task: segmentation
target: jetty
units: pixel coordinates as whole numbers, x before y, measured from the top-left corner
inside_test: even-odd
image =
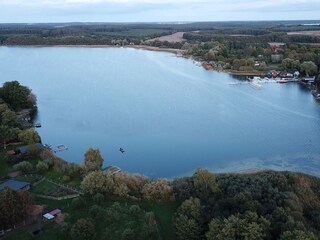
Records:
[[[42,127],[41,126],[41,123],[35,123],[33,126],[33,127],[38,128]]]
[[[108,171],[112,174],[111,175],[117,174],[115,173],[121,172],[121,169],[117,166],[109,166],[101,170],[104,171]]]
[[[68,147],[65,145],[58,145],[53,151],[54,153],[66,150],[68,150]]]

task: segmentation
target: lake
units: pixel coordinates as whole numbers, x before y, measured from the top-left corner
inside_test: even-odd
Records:
[[[204,167],[216,172],[243,171],[249,169],[268,169],[298,171],[320,176],[320,106],[313,98],[310,92],[296,83],[281,84],[273,83],[264,84],[261,90],[252,89],[248,84],[233,85],[237,80],[228,74],[205,70],[195,65],[192,60],[177,58],[174,54],[123,48],[84,48],[44,47],[40,48],[0,47],[0,83],[16,79],[22,84],[30,87],[37,96],[39,113],[38,120],[43,126],[38,129],[43,142],[55,146],[65,144],[69,149],[57,154],[70,162],[82,163],[85,151],[90,147],[99,148],[104,158],[104,166],[117,165],[124,171],[141,173],[153,177],[171,177],[191,175],[197,167]],[[124,149],[124,154],[119,151],[120,147]]]

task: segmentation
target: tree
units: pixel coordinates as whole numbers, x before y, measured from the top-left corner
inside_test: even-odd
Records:
[[[18,224],[26,217],[28,208],[32,205],[34,204],[34,200],[32,196],[28,191],[22,190],[14,191],[8,187],[5,187],[0,193],[0,212],[1,210],[0,219],[0,229],[5,229],[11,227],[16,224]]]
[[[19,223],[21,219],[21,217],[19,214],[18,202],[18,198],[17,193],[10,188],[5,186],[4,190],[1,191],[0,196],[0,212],[1,210],[0,219],[0,226],[5,229],[11,227],[15,224]]]
[[[316,75],[317,73],[317,67],[315,63],[311,61],[307,61],[309,62],[303,62],[300,66],[300,72],[304,73],[307,76],[312,75]]]
[[[19,199],[18,203],[22,217],[26,217],[28,213],[27,211],[29,207],[35,204],[34,198],[32,194],[29,192],[25,190],[18,190],[17,193]]]
[[[36,166],[37,171],[42,174],[48,171],[49,167],[46,163],[42,161],[43,162],[38,162],[38,164]]]
[[[85,156],[84,163],[87,171],[91,171],[100,170],[102,166],[103,162],[103,159],[100,153],[99,149],[97,149],[89,148],[86,152],[84,156]]]
[[[1,124],[4,125],[11,127],[18,127],[19,125],[19,123],[16,115],[15,112],[12,111],[8,109],[4,111],[1,115]]]
[[[189,218],[195,219],[198,222],[201,214],[201,208],[200,199],[191,197],[183,202],[177,211],[177,214],[182,214],[188,217]]]
[[[93,198],[94,202],[99,205],[102,205],[105,199],[104,195],[100,193],[98,193],[94,195]]]
[[[14,135],[13,129],[7,126],[1,125],[0,126],[0,141],[4,143],[4,149],[6,149],[6,143],[11,140],[14,139],[15,136]]]
[[[208,170],[199,168],[196,171],[193,175],[192,177],[194,185],[194,186],[197,196],[201,198],[202,199],[206,199],[214,193],[218,191],[218,189],[219,189],[217,184],[215,175],[214,174],[209,172]]]
[[[92,222],[86,219],[82,218],[80,219],[78,219],[76,223],[73,226],[70,233],[73,240],[89,240],[94,239],[96,234],[95,229],[95,228]]]
[[[172,183],[173,187],[174,194],[176,199],[180,200],[184,200],[189,198],[191,197],[193,192],[193,187],[194,189],[192,178],[188,177],[182,177],[184,178],[180,178],[174,179]]]
[[[287,231],[282,234],[280,238],[280,240],[317,240],[318,238],[311,232],[306,232],[299,230],[295,230],[291,231]]]
[[[32,129],[27,129],[22,131],[19,135],[19,140],[23,142],[24,144],[28,144],[29,145],[34,144],[40,142],[40,137],[38,133],[33,129],[31,128]]]
[[[28,98],[31,93],[30,89],[26,87],[21,85],[18,81],[13,81],[9,82],[5,82],[0,90],[0,97],[15,110],[18,110],[24,108],[31,108],[34,106],[33,104]],[[31,97],[30,100],[33,99]]]
[[[151,181],[151,182],[144,185],[141,191],[141,192],[144,197],[145,198],[149,200],[157,200],[155,201],[169,200],[172,196],[173,198],[173,190],[168,181],[163,179],[157,179],[159,180]]]
[[[241,239],[245,240],[249,239],[262,240],[267,236],[268,230],[270,223],[267,219],[263,217],[259,217],[255,212],[247,212],[242,215],[236,214],[238,215],[232,215],[227,218],[223,220],[213,218],[210,223],[208,232],[206,234],[207,240],[215,239],[219,240],[230,239]]]
[[[201,207],[200,200],[197,198],[192,198],[192,197],[189,199],[184,201],[178,209],[175,215],[174,222],[175,232],[177,239],[199,239],[200,234],[201,230],[200,223],[199,223],[201,212]]]
[[[193,219],[191,219],[184,215],[178,215],[175,219],[174,224],[176,239],[181,240],[195,240],[200,239],[200,228],[198,223]],[[211,239],[216,239],[214,238],[213,238]]]
[[[14,170],[24,172],[22,173],[26,173],[32,171],[33,167],[31,163],[27,161],[23,161],[19,163],[14,165],[13,168]]]
[[[300,61],[299,60],[295,60],[290,58],[286,58],[282,60],[282,66],[284,70],[289,71],[294,71],[298,70],[300,65]]]
[[[107,172],[97,171],[93,171],[86,175],[82,182],[81,183],[81,187],[85,193],[90,195],[94,195],[98,193],[105,194],[111,194],[113,191],[114,187],[114,183],[113,179],[111,175],[107,170]]]

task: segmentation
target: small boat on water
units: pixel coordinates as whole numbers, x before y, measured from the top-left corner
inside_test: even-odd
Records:
[[[285,79],[281,79],[277,81],[279,82],[277,83],[283,84],[288,82],[289,81]]]

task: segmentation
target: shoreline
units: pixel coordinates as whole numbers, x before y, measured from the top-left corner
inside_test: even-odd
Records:
[[[265,74],[264,72],[260,71],[242,71],[244,72],[228,69],[218,69],[214,68],[210,69],[206,69],[205,66],[208,62],[201,60],[194,56],[190,55],[185,55],[183,54],[187,51],[181,49],[167,48],[163,48],[146,45],[127,45],[123,46],[107,45],[0,45],[0,46],[7,47],[14,47],[37,48],[43,48],[47,47],[52,48],[104,48],[126,48],[146,50],[146,51],[165,52],[174,54],[178,57],[182,57],[193,61],[199,63],[201,67],[208,71],[225,72],[223,73],[229,74],[235,76],[264,76]]]
[[[107,45],[2,45],[0,46],[7,47],[22,47],[39,48],[50,47],[55,48],[53,47],[62,48],[124,48],[141,49],[145,50],[163,52],[167,52],[177,54],[182,54],[186,51],[180,49],[168,48],[163,48],[146,45],[127,45],[123,46]]]

